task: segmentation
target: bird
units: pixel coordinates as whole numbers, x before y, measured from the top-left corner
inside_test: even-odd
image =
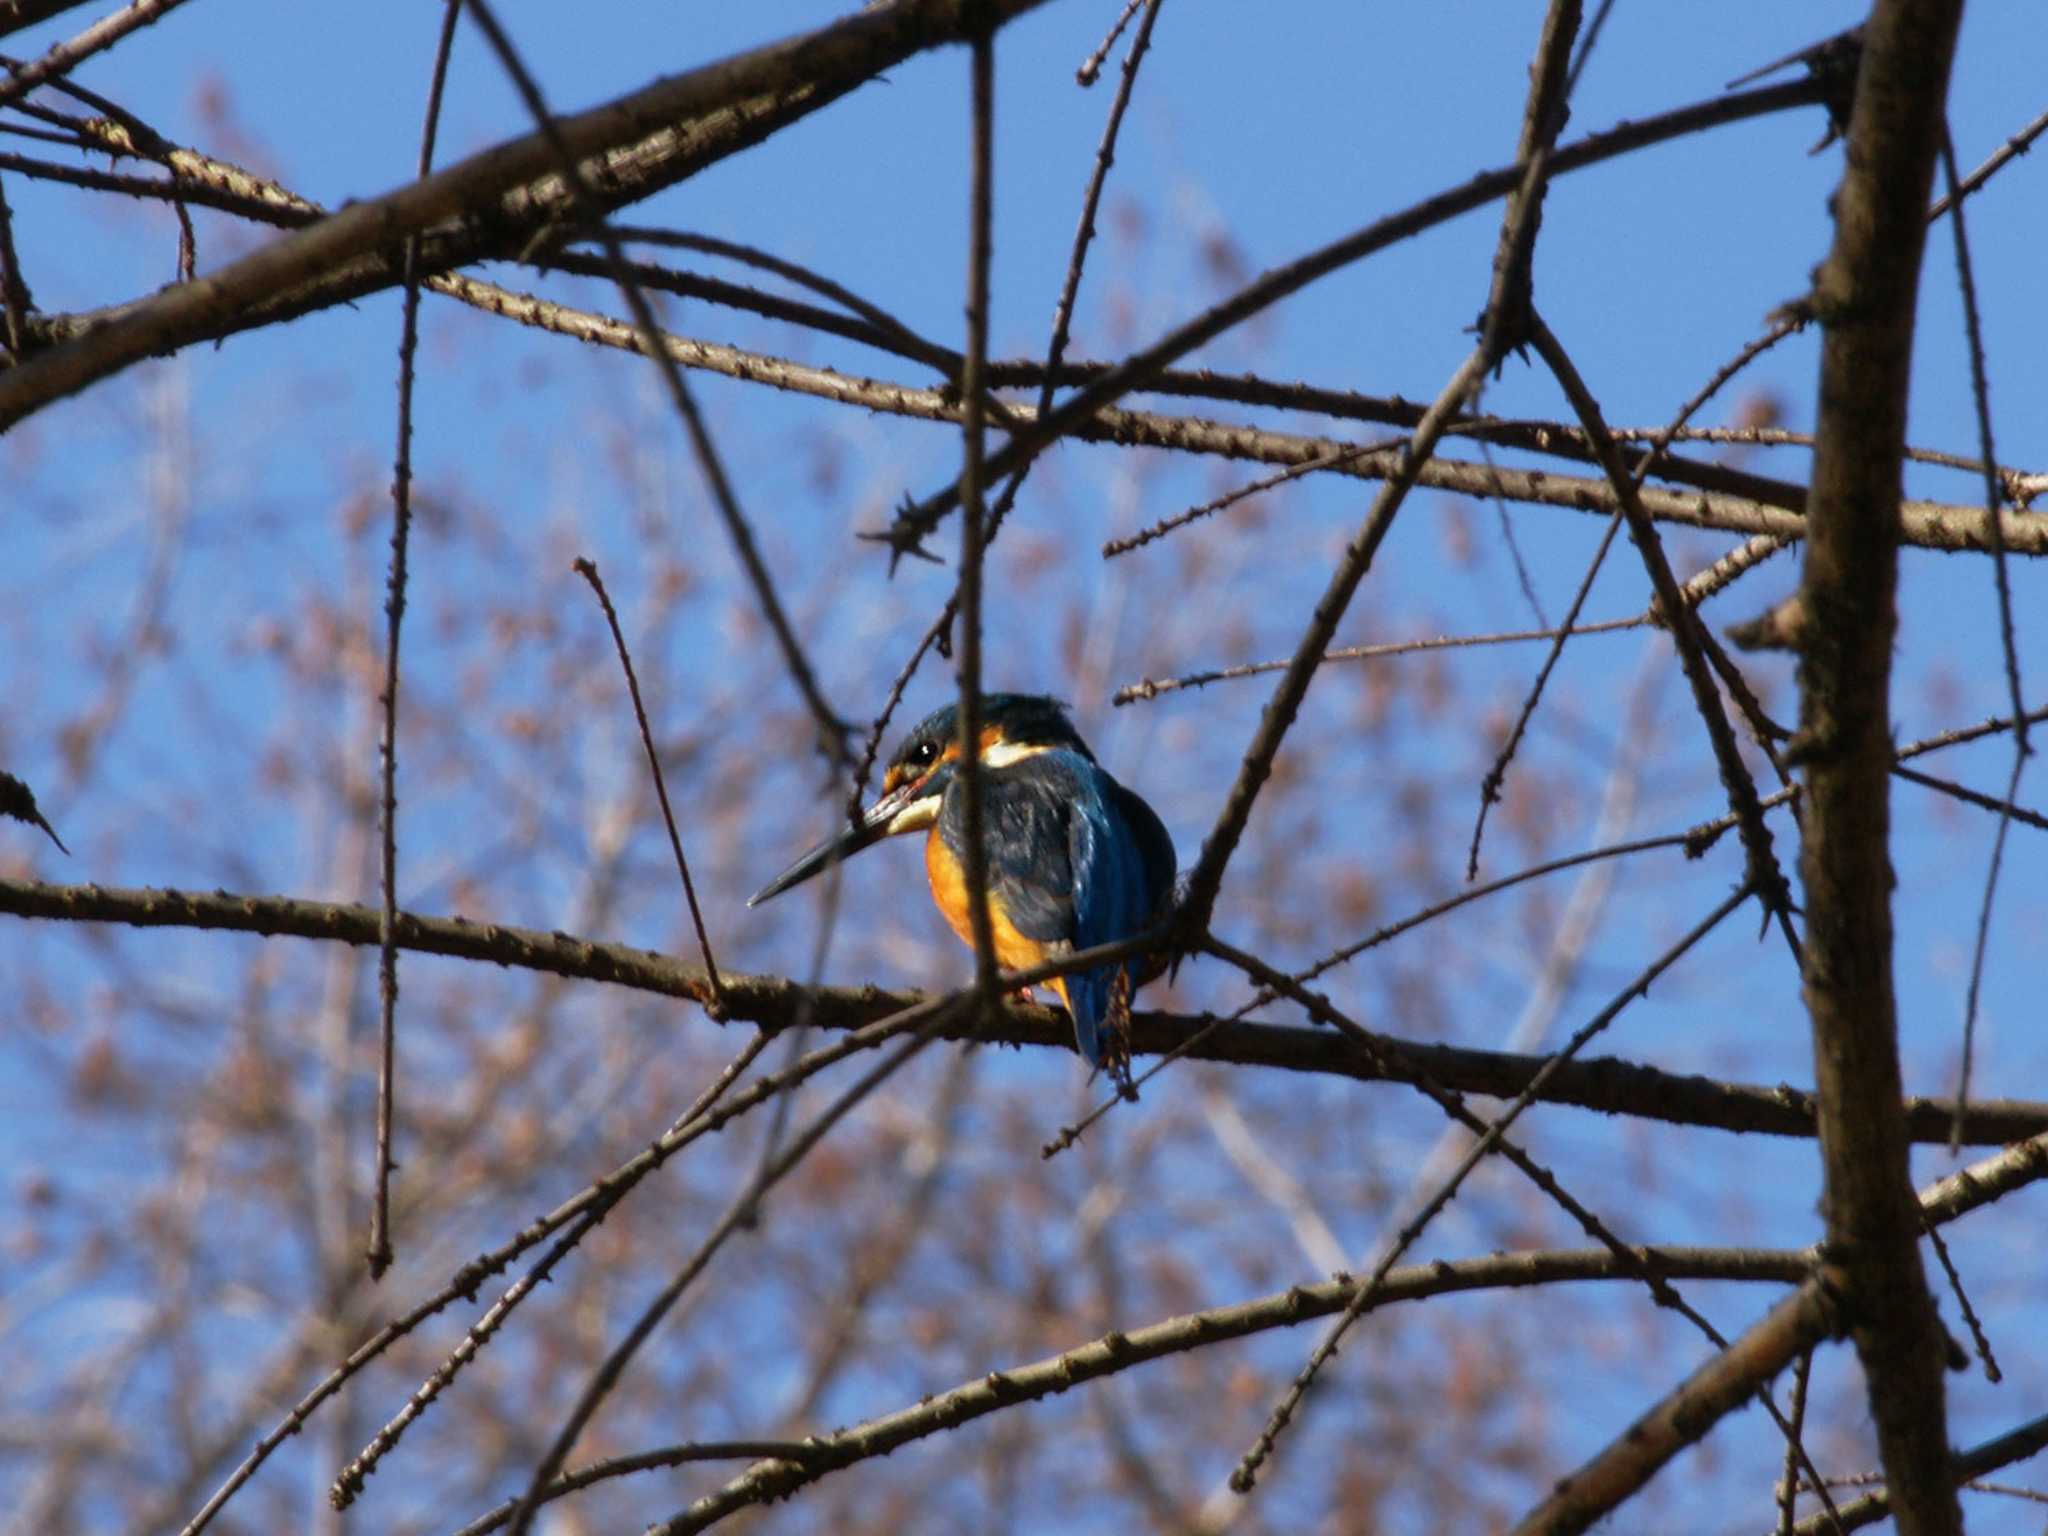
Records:
[[[1033,694],[999,693],[980,696],[978,746],[987,886],[995,959],[1004,969],[1029,969],[1090,947],[1138,936],[1161,921],[1171,909],[1176,871],[1173,841],[1152,806],[1101,768],[1058,700]],[[967,806],[956,701],[929,714],[900,744],[887,766],[879,798],[852,822],[811,849],[748,900],[751,909],[887,837],[926,831],[925,863],[934,901],[956,934],[973,946],[964,863]],[[1049,980],[1071,1020],[1078,1054],[1129,1092],[1129,1012],[1132,993],[1165,967],[1150,957],[1137,957]]]

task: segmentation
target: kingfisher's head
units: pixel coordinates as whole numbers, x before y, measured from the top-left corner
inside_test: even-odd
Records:
[[[751,907],[770,899],[886,837],[927,829],[936,822],[946,789],[953,781],[962,757],[957,702],[931,713],[899,744],[884,773],[881,796],[856,821],[812,849],[748,900]],[[1092,754],[1070,722],[1062,703],[1045,696],[1006,693],[983,695],[979,701],[978,760],[988,768],[1001,768],[1047,750],[1064,749],[1092,759]]]

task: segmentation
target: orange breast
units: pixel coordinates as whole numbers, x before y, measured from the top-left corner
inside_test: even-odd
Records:
[[[926,837],[925,858],[929,881],[936,905],[962,941],[972,947],[973,939],[968,911],[967,888],[962,867],[946,844],[935,826]],[[996,959],[1002,968],[1014,970],[1036,966],[1049,958],[1047,945],[1020,934],[1007,918],[1000,899],[992,891],[989,904]]]

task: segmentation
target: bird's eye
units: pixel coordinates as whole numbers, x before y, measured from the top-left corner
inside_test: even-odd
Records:
[[[917,744],[910,752],[910,762],[917,766],[927,766],[933,762],[937,754],[937,747],[935,743],[927,741]]]

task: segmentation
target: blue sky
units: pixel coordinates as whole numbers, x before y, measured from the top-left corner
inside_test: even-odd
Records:
[[[4,847],[46,879],[310,891],[333,852],[303,794],[265,794],[262,764],[192,750],[194,709],[228,742],[272,740],[300,708],[308,734],[362,732],[363,722],[288,703],[269,629],[318,600],[369,613],[379,594],[397,304],[387,296],[150,366],[38,416],[0,444],[10,559],[0,573],[0,744],[78,854],[67,862],[11,831]],[[810,908],[748,916],[739,900],[831,820],[814,765],[792,751],[797,696],[766,660],[730,557],[648,371],[434,301],[426,306],[417,475],[465,532],[439,560],[427,518],[409,643],[434,666],[436,613],[460,603],[553,601],[568,628],[589,622],[567,556],[597,553],[631,623],[667,571],[696,585],[643,664],[671,721],[706,721],[697,793],[734,754],[757,753],[780,813],[700,851],[714,935],[740,965],[802,969]],[[1074,350],[1105,357],[1150,340],[1249,276],[1512,156],[1537,9],[1494,5],[1206,7],[1168,0],[1124,134]],[[993,566],[994,682],[1062,693],[1114,768],[1154,794],[1189,864],[1270,688],[1255,680],[1114,711],[1106,695],[1136,677],[1284,654],[1370,493],[1354,481],[1302,482],[1257,523],[1195,535],[1210,564],[1183,589],[1176,544],[1105,565],[1092,546],[1256,472],[1069,446],[1038,471]],[[1617,424],[1655,425],[1802,288],[1830,238],[1825,202],[1841,165],[1811,111],[1736,126],[1559,180],[1546,206],[1536,298]],[[250,163],[331,207],[409,177],[437,6],[372,3],[337,10],[206,0],[96,61],[82,77],[174,137]],[[632,214],[750,242],[818,268],[943,342],[960,335],[967,152],[964,55],[932,54]],[[856,532],[956,473],[958,434],[709,377],[696,385],[832,699],[863,720],[948,587],[948,573],[909,562],[893,580]],[[1193,361],[1427,401],[1469,350],[1499,213],[1490,206],[1326,280]],[[999,58],[994,350],[1007,357],[1041,350],[1110,85],[1070,84],[1115,7],[1056,3],[1004,32]],[[1583,76],[1568,137],[1713,95],[1733,76],[1856,20],[1853,5],[1622,6]],[[1898,984],[1911,1088],[1946,1092],[1992,822],[1900,786]],[[1629,1015],[1610,1049],[1679,1069],[1808,1082],[1807,1045],[1787,968],[1741,917]],[[507,12],[552,104],[567,110],[838,13],[828,5]],[[1419,495],[1339,632],[1342,641],[1524,627],[1530,620],[1486,509]],[[2034,468],[2048,432],[2048,311],[2036,296],[2046,217],[2037,154],[1968,205],[2002,460]],[[1907,552],[1894,717],[1901,740],[2002,711],[1990,569],[1981,559]],[[1487,745],[1471,719],[1413,716],[1390,765],[1343,733],[1363,683],[1319,681],[1300,750],[1327,819],[1317,857],[1367,861],[1408,812],[1374,795],[1387,773],[1427,763],[1445,799],[1474,804]],[[7,178],[24,265],[46,310],[112,302],[172,277],[169,218]],[[2046,1097],[2036,995],[2048,900],[2038,832],[2014,829],[1987,972],[1979,1091]],[[150,569],[164,462],[192,470],[168,601],[179,643],[149,662],[90,782],[67,780],[54,742]],[[1584,840],[1644,641],[1635,634],[1582,641],[1518,772],[1581,789],[1560,805],[1552,852]],[[1952,99],[1957,156],[1966,170],[2039,110],[2048,38],[2027,6],[1981,6],[1966,16]],[[1569,1028],[1724,892],[1740,867],[1731,839],[1701,866],[1631,868],[1564,1016]],[[471,761],[418,766],[405,899],[437,911],[457,904],[456,875],[493,846],[473,807],[525,770],[496,744]],[[117,1174],[123,1147],[49,1096],[73,1043],[19,1036],[0,1096],[0,1154]],[[1964,454],[1976,443],[1946,226],[1929,243],[1910,436]],[[899,848],[848,869],[850,899],[896,925],[835,953],[836,978],[931,984],[932,919],[898,903],[915,857]],[[1719,808],[1684,689],[1666,678],[1633,832],[1679,829]],[[1492,1045],[1528,986],[1527,938],[1504,919],[1443,964],[1465,965],[1449,1037]],[[1812,1236],[1812,1149],[1748,1145],[1736,1181],[1760,1242]],[[460,39],[442,135],[444,161],[527,129],[474,32]],[[902,363],[748,318],[682,304],[667,313],[678,331],[922,384]],[[1546,611],[1560,612],[1600,526],[1577,512],[1513,511]],[[1776,348],[1706,419],[1767,391],[1791,428],[1810,429],[1817,341],[1807,334]],[[616,721],[592,720],[560,806],[520,806],[582,835],[577,798],[627,780],[641,765]],[[1725,1163],[1677,1156],[1645,1206],[1645,1225],[1674,1236],[1728,1193]],[[450,708],[569,707],[534,675],[494,671],[451,643]],[[128,954],[168,958],[201,1014],[231,990],[245,951],[123,939]],[[1301,961],[1329,946],[1315,915],[1233,905],[1227,889],[1218,922]],[[1539,653],[1513,647],[1453,662],[1485,721],[1516,702]],[[1957,1439],[1967,1442],[2038,1409],[2038,1387],[1957,1383]],[[81,1013],[94,991],[91,946],[13,930],[0,946],[27,945]],[[553,928],[573,855],[537,859],[498,915]],[[2031,701],[2048,677],[2040,572],[2014,571]],[[1561,415],[1546,378],[1513,363],[1486,396],[1499,413]],[[1718,624],[1752,615],[1797,579],[1790,554],[1709,611]],[[1990,791],[2002,784],[2010,747],[1998,741],[1942,756],[1936,769]],[[1254,821],[1247,861],[1280,859],[1304,823],[1283,799]],[[1588,616],[1638,611],[1641,571],[1617,548]],[[1398,1028],[1396,961],[1341,984]],[[647,900],[620,915],[622,939],[672,942],[673,904]],[[1909,492],[1967,503],[1980,494],[1967,476],[1912,468]],[[202,217],[201,260],[214,263],[262,238]],[[1555,1145],[1599,1158],[1609,1127],[1561,1118]],[[1789,665],[1753,665],[1781,719],[1796,712]],[[1388,1112],[1395,1147],[1426,1146],[1435,1124],[1406,1107]],[[1024,1082],[1071,1092],[1066,1061],[1005,1063]],[[1730,541],[1672,534],[1681,575]],[[549,292],[617,313],[602,287],[554,280]],[[1236,1001],[1225,978],[1196,969],[1187,999]],[[913,720],[950,685],[929,668],[905,706]],[[1494,831],[1487,873],[1523,862],[1507,830]],[[1618,1401],[1573,1437],[1594,1444],[1617,1422]],[[1349,1087],[1299,1089],[1335,1117]],[[1796,479],[1803,454],[1745,461]],[[14,41],[31,54],[68,30],[63,22]],[[1251,591],[1235,632],[1218,612]],[[1463,842],[1431,874],[1456,879]]]

